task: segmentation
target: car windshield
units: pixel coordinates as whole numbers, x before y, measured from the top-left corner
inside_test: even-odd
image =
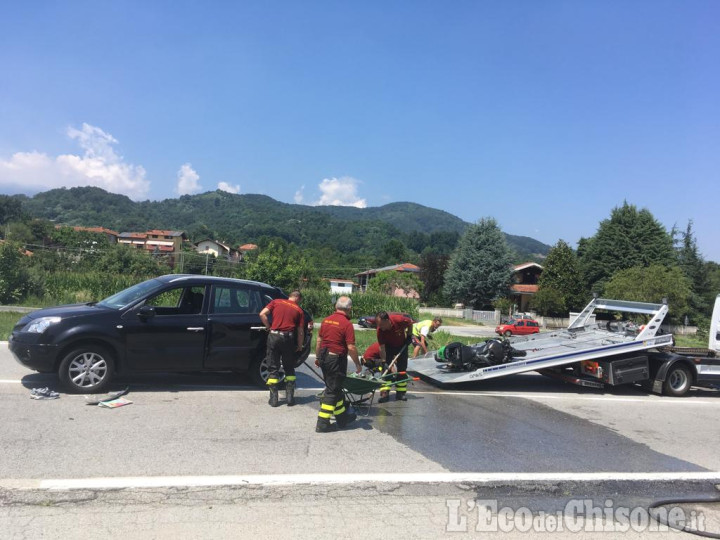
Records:
[[[160,280],[152,279],[135,285],[121,291],[97,303],[97,305],[114,309],[122,309],[130,305],[139,299],[161,288],[163,284]]]

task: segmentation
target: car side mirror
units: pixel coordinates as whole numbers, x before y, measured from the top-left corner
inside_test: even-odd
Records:
[[[137,315],[140,319],[145,320],[154,317],[156,313],[154,306],[144,305],[139,308]]]

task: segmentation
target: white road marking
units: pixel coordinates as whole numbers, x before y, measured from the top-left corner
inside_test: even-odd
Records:
[[[510,397],[530,399],[566,400],[587,401],[620,402],[627,402],[676,405],[720,405],[720,401],[702,401],[690,398],[654,397],[624,397],[602,396],[586,396],[575,394],[564,394],[560,395],[556,394],[518,393],[494,392],[469,392],[451,391],[447,392],[439,391],[414,391],[410,390],[409,394],[420,394],[454,396],[453,395],[480,397]]]
[[[0,488],[12,489],[67,490],[94,489],[108,489],[229,486],[254,485],[272,486],[295,485],[319,485],[373,483],[409,484],[416,483],[477,483],[538,482],[565,482],[639,481],[646,482],[683,481],[705,481],[716,482],[720,481],[720,471],[709,471],[705,472],[674,472],[638,473],[616,472],[572,473],[370,473],[344,474],[288,474],[264,475],[196,476],[139,477],[117,477],[73,479],[12,479],[0,480]]]
[[[468,396],[480,398],[485,397],[508,397],[530,399],[562,400],[643,403],[653,404],[676,405],[713,405],[720,406],[720,401],[712,401],[689,398],[678,398],[654,396],[642,397],[589,396],[578,394],[540,394],[531,392],[525,393],[494,392],[430,391],[414,391],[409,392],[415,395]],[[166,383],[168,387],[175,389],[216,390],[241,390],[248,392],[264,393],[267,391],[248,385],[227,385],[193,384],[182,383],[178,384]],[[0,379],[0,384],[24,384],[21,380]],[[133,385],[139,389],[159,386],[147,383]],[[321,387],[298,388],[299,390],[316,391]]]

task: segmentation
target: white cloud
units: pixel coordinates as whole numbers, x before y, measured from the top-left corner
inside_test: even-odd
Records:
[[[179,168],[177,175],[178,180],[176,190],[177,195],[186,195],[199,192],[202,188],[198,181],[200,177],[192,167],[190,163],[185,163]]]
[[[240,193],[241,189],[240,190],[240,185],[237,185],[233,186],[225,182],[219,182],[217,187],[218,189],[229,193],[236,194]]]
[[[294,202],[297,204],[302,204],[302,203],[304,199],[304,193],[305,185],[302,185],[299,190],[297,190],[294,196]]]
[[[353,206],[359,208],[365,208],[367,204],[365,199],[360,199],[357,194],[357,188],[359,181],[351,177],[342,177],[338,178],[324,179],[318,186],[322,194],[320,199],[313,204],[317,206],[322,205],[349,206]]]
[[[82,155],[66,154],[53,157],[38,151],[14,153],[9,159],[0,158],[0,186],[21,186],[24,191],[41,191],[63,187],[94,186],[100,187],[110,192],[125,194],[134,199],[143,199],[149,191],[150,182],[145,178],[146,172],[143,167],[126,163],[123,157],[115,152],[113,146],[119,142],[110,134],[97,127],[84,123],[80,129],[69,127],[66,134],[73,140],[77,142],[83,151]]]

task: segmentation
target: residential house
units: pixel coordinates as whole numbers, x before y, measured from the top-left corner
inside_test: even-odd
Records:
[[[145,247],[148,251],[165,253],[181,251],[182,246],[184,241],[187,241],[187,235],[181,231],[159,230],[150,230],[145,233],[146,236]]]
[[[126,245],[140,249],[144,249],[147,237],[145,233],[133,232],[123,232],[118,235],[118,243]]]
[[[366,292],[369,281],[371,279],[381,272],[393,271],[402,272],[408,272],[416,274],[419,274],[420,268],[414,264],[408,263],[400,263],[402,264],[392,265],[380,268],[372,269],[356,274],[359,286],[359,290],[362,292]],[[414,298],[419,298],[417,291],[404,291],[401,289],[396,289],[394,296]]]
[[[146,232],[123,232],[118,235],[118,243],[128,245],[139,249],[143,249],[155,253],[171,253],[181,251],[183,242],[187,240],[187,235],[181,231],[151,230]]]
[[[330,286],[331,294],[347,295],[352,293],[354,289],[354,282],[351,280],[332,278],[328,279]]]
[[[513,283],[511,287],[510,297],[518,307],[517,311],[524,312],[528,311],[529,303],[533,295],[537,293],[538,289],[538,279],[542,272],[543,268],[540,264],[533,262],[527,262],[513,266],[512,275]]]
[[[216,257],[226,257],[231,253],[231,248],[225,244],[221,242],[209,239],[205,239],[195,244],[195,248],[198,253],[204,254],[208,253]]]
[[[240,258],[240,254],[238,250],[232,248],[226,244],[215,240],[205,239],[205,240],[198,242],[195,246],[196,251],[201,254],[209,254],[219,258],[221,257],[232,262],[237,262]]]

